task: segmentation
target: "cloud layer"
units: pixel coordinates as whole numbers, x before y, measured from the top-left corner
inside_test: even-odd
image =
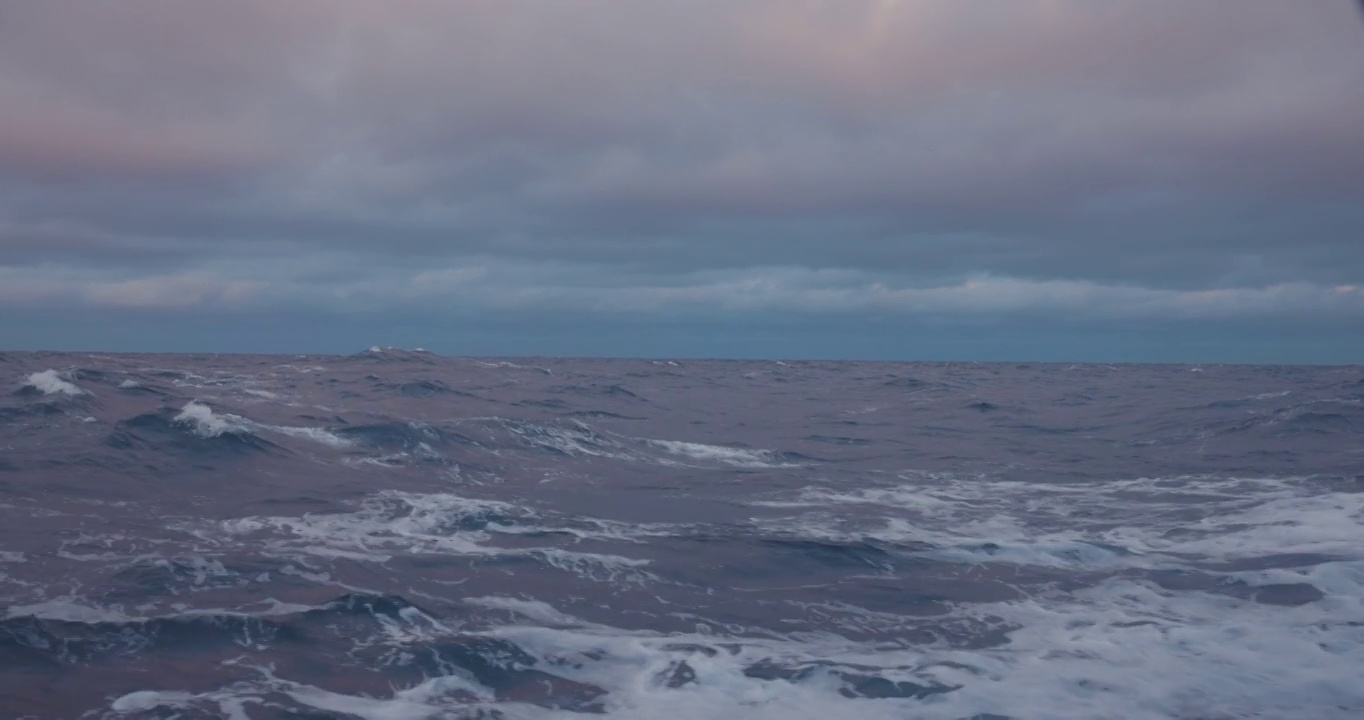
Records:
[[[165,4],[127,3],[10,3],[0,32],[0,313],[124,312],[131,323],[150,309],[192,318],[286,307],[323,318],[365,309],[449,314],[564,312],[658,320],[735,316],[751,318],[983,316],[1156,322],[1301,319],[1353,328],[1364,322],[1364,30],[1353,3],[1338,1],[1029,0],[1009,3],[914,0],[608,2],[295,0]]]

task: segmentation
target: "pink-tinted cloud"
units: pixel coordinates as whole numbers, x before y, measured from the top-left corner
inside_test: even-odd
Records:
[[[711,294],[745,306],[806,312],[824,303],[947,310],[1088,305],[1091,295],[1176,315],[1185,307],[1281,307],[1325,316],[1337,311],[1334,289],[1364,282],[1364,205],[1364,26],[1348,1],[1020,0],[635,1],[245,0],[228,3],[148,3],[12,3],[0,25],[0,268],[66,268],[83,289],[56,295],[123,307],[247,304],[262,292],[315,300],[416,303],[449,281],[493,305],[552,301],[556,278],[540,275],[540,262],[597,269],[570,282],[573,296],[650,307],[646,292],[616,297],[618,287],[654,288],[669,302]],[[776,265],[859,278],[795,293],[762,269]],[[516,271],[468,273],[467,258]],[[47,292],[31,282],[8,293],[31,300]],[[977,288],[966,277],[1002,278]]]

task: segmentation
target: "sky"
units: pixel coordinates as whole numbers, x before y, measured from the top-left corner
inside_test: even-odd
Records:
[[[0,349],[223,352],[352,352],[383,344],[463,355],[1364,363],[1364,16],[1354,0],[430,0],[0,1]]]

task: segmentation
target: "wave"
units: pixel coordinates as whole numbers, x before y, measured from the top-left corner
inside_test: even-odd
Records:
[[[284,606],[261,613],[220,610],[187,611],[172,615],[143,617],[129,616],[122,611],[79,604],[72,600],[54,600],[34,605],[10,608],[0,620],[0,658],[27,664],[31,667],[73,665],[173,652],[257,651],[282,645],[308,646],[349,636],[361,639],[378,634],[401,639],[417,639],[443,627],[423,610],[398,596],[348,594],[317,607]],[[392,633],[395,627],[407,626],[408,632]]]
[[[372,387],[375,391],[396,393],[409,398],[426,399],[447,396],[489,402],[489,399],[472,392],[457,389],[440,380],[425,379],[394,381],[383,380],[378,375],[365,375],[365,379],[373,383]]]
[[[195,434],[202,438],[216,438],[226,434],[249,435],[257,431],[263,431],[308,440],[340,449],[352,447],[352,442],[324,428],[273,425],[255,422],[244,417],[227,413],[216,413],[208,406],[197,401],[190,401],[171,420],[192,427]]]
[[[353,446],[350,441],[323,428],[284,426],[260,423],[235,414],[215,411],[209,406],[199,401],[190,401],[177,411],[166,408],[119,421],[111,434],[106,437],[105,444],[123,450],[143,449],[153,452],[175,451],[189,454],[214,449],[225,451],[258,451],[277,454],[286,452],[283,446],[266,439],[265,435],[275,435],[306,440],[337,449],[348,449]]]
[[[572,628],[595,627],[603,627],[561,612],[549,604],[541,601],[497,596],[464,598],[464,603],[478,607],[509,612],[516,618],[533,621],[542,626]]]
[[[219,437],[226,433],[234,433],[245,434],[249,433],[253,424],[239,416],[228,414],[215,414],[209,406],[195,401],[190,401],[173,418],[174,422],[192,426],[196,435],[205,438]]]
[[[335,435],[351,445],[379,451],[384,455],[363,458],[358,462],[384,467],[398,467],[408,465],[414,462],[445,467],[453,467],[457,464],[442,453],[441,449],[460,448],[480,448],[482,444],[464,435],[423,423],[407,422],[393,422],[342,427],[334,431]]]
[[[49,369],[39,372],[34,372],[27,377],[21,389],[23,391],[45,395],[59,395],[76,396],[86,395],[90,393],[70,381],[67,376],[53,369]]]
[[[48,401],[27,403],[19,407],[0,407],[0,422],[10,422],[25,418],[65,415],[67,411],[60,402]]]
[[[852,539],[767,538],[761,542],[794,555],[798,562],[809,562],[838,567],[869,568],[883,572],[894,571],[894,555],[870,539]]]
[[[188,412],[163,409],[117,422],[114,429],[105,440],[106,445],[122,450],[147,450],[155,453],[173,451],[192,455],[211,449],[226,452],[283,452],[283,448],[251,432],[248,426],[233,423],[230,419],[236,416],[222,417],[192,409]]]
[[[424,349],[406,349],[390,346],[373,346],[364,351],[347,356],[345,360],[389,364],[417,364],[434,365],[442,358],[438,355]]]
[[[716,462],[734,467],[751,468],[785,468],[800,467],[798,463],[787,462],[782,454],[766,450],[756,450],[680,441],[648,439],[642,441],[652,447],[661,449],[670,454],[701,461]]]
[[[351,443],[382,450],[410,452],[425,449],[432,452],[432,446],[462,446],[479,447],[479,442],[464,435],[424,423],[410,422],[389,422],[347,426],[336,429],[334,434]]]
[[[882,382],[882,386],[887,387],[905,389],[920,389],[930,386],[929,382],[920,379],[909,377],[896,377]]]
[[[999,563],[1047,568],[1156,570],[1241,562],[1247,559],[1288,555],[1322,558],[1364,558],[1358,527],[1364,526],[1364,494],[1324,490],[1296,479],[1196,477],[1152,478],[1073,485],[1047,485],[938,475],[923,477],[917,485],[838,491],[826,488],[805,488],[789,499],[754,501],[754,506],[797,511],[794,515],[752,521],[759,532],[819,541],[885,543],[915,557],[944,562],[972,564]],[[829,512],[840,506],[859,506],[856,515]]]
[[[547,425],[497,418],[494,422],[524,444],[562,456],[584,456],[676,466],[687,465],[689,461],[734,468],[755,469],[800,468],[809,458],[790,453],[662,439],[640,438],[601,431],[581,421],[573,420],[561,425]]]
[[[116,387],[121,390],[136,391],[145,389],[145,386],[140,382],[130,378],[128,378],[121,381]]]
[[[835,436],[814,434],[806,436],[806,440],[813,442],[836,445],[847,446],[866,446],[874,444],[874,441],[863,438],[858,438],[846,436]]]
[[[617,384],[603,384],[599,385],[558,385],[547,388],[547,392],[555,394],[570,394],[595,398],[616,398],[642,401],[647,402],[644,398]]]
[[[473,363],[482,367],[493,368],[500,368],[532,371],[546,376],[554,374],[551,369],[543,367],[519,364],[507,361],[499,361],[491,362],[479,360],[472,360]]]
[[[645,420],[646,418],[639,416],[632,416],[601,410],[579,410],[569,412],[564,414],[565,417],[574,418],[599,419],[622,420]]]
[[[568,456],[579,455],[623,459],[629,459],[630,455],[620,443],[581,422],[573,422],[566,426],[558,427],[498,418],[495,423],[527,445],[559,455]]]

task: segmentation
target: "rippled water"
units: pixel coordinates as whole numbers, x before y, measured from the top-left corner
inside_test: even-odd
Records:
[[[0,375],[10,386],[0,405],[0,716],[44,718],[561,718],[594,713],[623,718],[1361,718],[1364,707],[1364,371],[1359,368],[517,360],[474,360],[379,349],[349,357],[11,354],[0,356]]]

